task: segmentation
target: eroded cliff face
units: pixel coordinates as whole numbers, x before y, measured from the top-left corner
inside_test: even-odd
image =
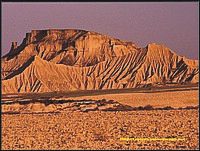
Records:
[[[69,29],[67,30],[34,30],[30,33],[27,33],[21,45],[18,47],[16,43],[12,43],[10,52],[2,58],[2,92],[5,93],[30,92],[40,92],[63,91],[80,90],[103,89],[129,88],[142,87],[151,85],[171,83],[198,83],[198,60],[191,60],[177,55],[168,48],[166,46],[154,44],[150,44],[145,48],[140,48],[133,43],[121,41],[108,36],[82,30],[77,30]]]

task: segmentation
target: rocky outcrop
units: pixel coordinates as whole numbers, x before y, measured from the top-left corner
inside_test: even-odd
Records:
[[[69,30],[33,30],[31,33],[27,33],[21,45],[19,46],[15,43],[13,43],[10,52],[2,58],[2,89],[3,93],[37,92],[66,91],[77,90],[108,89],[130,88],[143,87],[154,85],[161,85],[173,83],[177,84],[186,83],[198,83],[198,60],[191,60],[177,55],[164,45],[150,44],[145,48],[140,48],[133,43],[121,41],[108,36],[99,34],[94,32],[79,30],[67,29]]]

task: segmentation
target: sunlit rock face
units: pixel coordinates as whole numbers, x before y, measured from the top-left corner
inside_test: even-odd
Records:
[[[12,42],[10,52],[1,59],[2,65],[2,93],[36,92],[67,91],[76,90],[109,89],[134,88],[156,85],[175,84],[198,83],[199,78],[198,61],[179,56],[164,45],[160,45],[153,43],[144,48],[138,47],[135,43],[127,42],[94,32],[82,30],[70,29],[63,30],[57,29],[52,29],[48,30],[33,30],[29,33],[27,33],[22,43],[18,46],[16,42]]]

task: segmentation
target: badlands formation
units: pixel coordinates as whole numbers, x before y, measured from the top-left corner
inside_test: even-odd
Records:
[[[178,55],[164,45],[159,45],[154,43],[148,44],[144,49],[131,42],[127,42],[104,35],[94,32],[73,29],[59,30],[51,29],[49,30],[32,30],[31,33],[27,33],[22,43],[18,46],[16,42],[13,42],[9,53],[2,57],[2,93],[5,94],[9,93],[48,92],[62,91],[85,90],[115,89],[130,88],[136,88],[156,86],[160,86],[170,84],[179,84],[198,83],[198,76],[199,72],[198,67],[198,60],[191,60]]]
[[[164,45],[153,44],[149,44],[144,48],[140,48],[136,44],[119,40],[108,36],[93,32],[78,30],[66,29],[68,30],[34,30],[30,33],[28,33],[19,47],[16,42],[12,43],[10,52],[1,59],[2,67],[2,131],[2,150],[36,150],[81,149],[85,150],[90,149],[114,149],[123,150],[121,149],[140,150],[146,149],[153,150],[170,150],[194,150],[199,149],[198,112],[199,112],[198,93],[198,61],[179,56]],[[150,140],[140,141],[129,141],[121,140],[121,138],[156,138],[160,139],[164,138],[168,139],[179,138],[183,140],[171,141]],[[88,90],[86,91],[76,91],[78,90]],[[63,91],[58,93],[54,91]]]

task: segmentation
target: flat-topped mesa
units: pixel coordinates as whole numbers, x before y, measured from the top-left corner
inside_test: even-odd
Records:
[[[55,34],[64,33],[65,33],[65,34],[69,32],[70,33],[71,32],[72,33],[76,33],[81,31],[85,31],[86,30],[72,29],[48,29],[44,31],[47,31],[47,35]]]
[[[30,33],[26,33],[26,37],[24,39],[23,43],[26,45],[31,44],[31,43],[39,41],[45,37],[53,36],[57,39],[58,38],[64,38],[71,37],[79,32],[88,32],[84,30],[72,29],[46,29],[44,30],[31,30],[31,32]]]
[[[55,42],[56,40],[60,40],[65,43],[68,41],[68,43],[75,41],[77,39],[87,33],[87,36],[93,37],[95,40],[95,37],[99,39],[110,39],[111,42],[110,45],[125,45],[129,47],[136,47],[136,45],[130,42],[126,42],[118,39],[113,38],[109,36],[98,33],[85,30],[75,29],[46,29],[42,30],[30,30],[32,31],[28,33],[27,32],[25,37],[23,40],[22,46],[28,45],[35,42],[42,42],[42,41],[44,37],[44,40]],[[85,38],[81,39],[84,40],[84,39]]]

